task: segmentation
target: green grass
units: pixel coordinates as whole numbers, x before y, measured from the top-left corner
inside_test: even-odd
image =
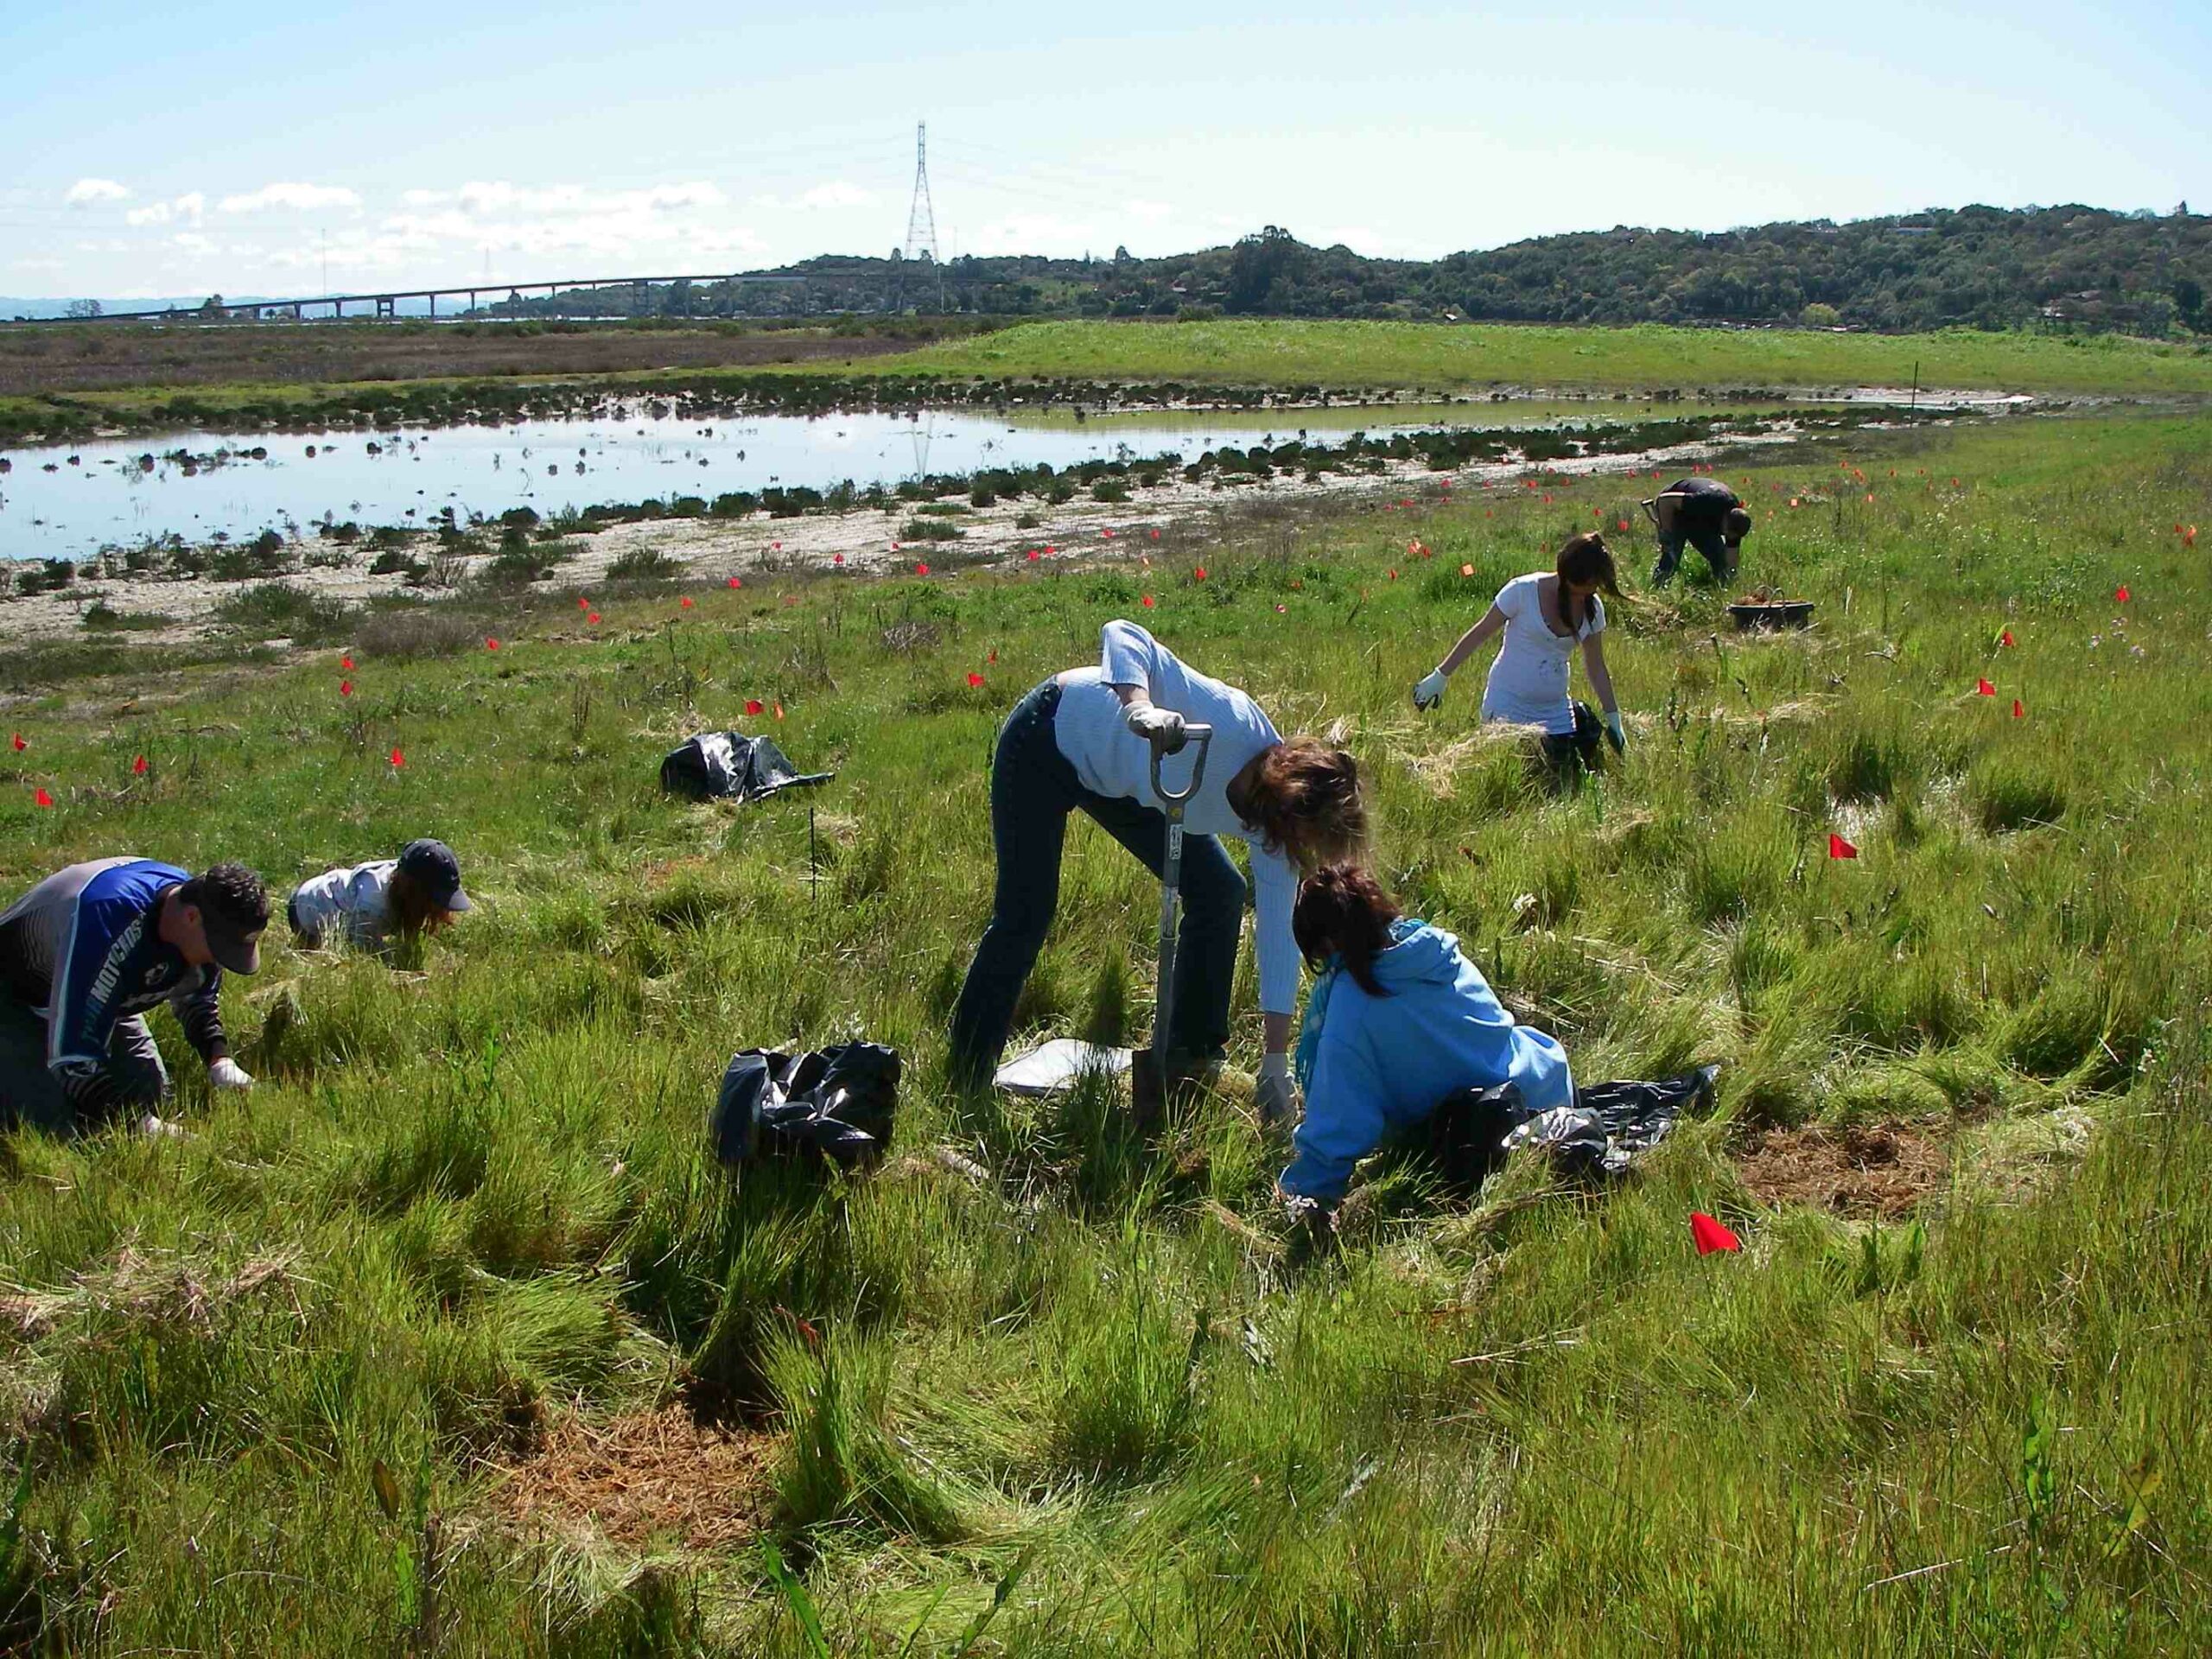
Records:
[[[2117,336],[2047,336],[1957,330],[1897,336],[1780,330],[1684,329],[1655,325],[1592,327],[1253,320],[1154,325],[1091,321],[1034,322],[869,363],[868,372],[1065,377],[1204,385],[1645,389],[1910,385],[1916,363],[1922,387],[2057,392],[2200,393],[2212,391],[2212,351],[2204,345],[2146,341]]]
[[[1470,742],[1474,669],[1436,716],[1415,717],[1407,690],[1496,590],[1572,526],[1624,517],[1649,481],[1614,478],[1416,511],[1341,510],[1224,546],[1173,529],[1132,565],[855,582],[793,576],[604,598],[588,631],[560,595],[467,601],[501,649],[412,609],[306,659],[140,675],[128,703],[64,655],[20,664],[0,794],[0,893],[98,854],[247,859],[276,885],[434,833],[456,847],[480,907],[404,969],[270,948],[262,976],[225,994],[253,1093],[213,1102],[168,1017],[156,1016],[193,1141],[0,1143],[0,1503],[31,1470],[17,1546],[0,1510],[0,1617],[67,1651],[901,1652],[1181,1653],[2200,1651],[2209,1640],[2212,1117],[2199,1029],[2212,952],[2202,778],[2212,753],[2212,579],[2172,532],[2212,492],[2208,423],[2138,416],[1850,441],[1724,468],[1759,515],[1748,570],[1819,602],[1811,635],[1739,640],[1707,588],[1619,609],[1608,651],[1635,739],[1627,769],[1567,799],[1538,794],[1511,748]],[[1333,1259],[1300,1262],[1268,1196],[1281,1154],[1223,1101],[1147,1146],[1104,1090],[1046,1105],[962,1103],[942,1089],[942,1031],[991,887],[983,764],[1003,709],[1124,613],[1259,696],[1286,728],[1343,727],[1372,779],[1387,876],[1567,1043],[1585,1079],[1723,1062],[1721,1121],[1689,1127],[1609,1192],[1573,1192],[1517,1161],[1468,1210],[1440,1204],[1402,1167],[1362,1180]],[[495,1474],[553,1414],[606,1416],[680,1397],[775,1440],[764,1497],[778,1555],[626,1546],[501,1523]],[[731,1051],[861,1033],[901,1047],[910,1079],[890,1165],[850,1186],[723,1178],[706,1161],[705,1116]],[[1157,892],[1102,834],[1074,829],[1056,931],[1024,1005],[1036,1033],[1142,1031]],[[1904,1116],[1953,1148],[1955,1179],[1916,1221],[1878,1224],[1756,1202],[1731,1154],[1756,1125]],[[754,696],[785,708],[768,729],[828,790],[743,809],[674,804],[656,790],[658,756]],[[1694,1256],[1691,1209],[1738,1226],[1742,1256]],[[1249,954],[1238,986],[1240,1059],[1257,1046]]]

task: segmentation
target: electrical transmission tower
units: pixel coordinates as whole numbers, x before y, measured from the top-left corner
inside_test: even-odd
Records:
[[[943,276],[926,168],[926,122],[917,123],[917,158],[915,180],[907,230],[902,250],[901,289],[905,274],[903,266],[924,259],[938,271],[938,309],[943,310]]]

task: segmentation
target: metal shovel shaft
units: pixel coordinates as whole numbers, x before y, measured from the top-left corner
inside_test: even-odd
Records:
[[[1155,746],[1151,754],[1151,784],[1166,818],[1166,842],[1163,865],[1158,976],[1153,1048],[1164,1088],[1173,1008],[1179,891],[1186,803],[1198,791],[1203,779],[1212,733],[1210,726],[1193,724],[1185,727],[1186,742],[1196,744],[1198,750],[1189,783],[1179,792],[1166,789],[1161,775],[1162,752]]]

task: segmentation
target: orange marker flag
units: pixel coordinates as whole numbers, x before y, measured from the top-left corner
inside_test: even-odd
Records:
[[[785,709],[779,700],[772,705],[773,718],[781,721],[785,717]]]
[[[1832,860],[1853,859],[1859,857],[1859,849],[1838,833],[1831,832],[1828,838],[1828,855]]]

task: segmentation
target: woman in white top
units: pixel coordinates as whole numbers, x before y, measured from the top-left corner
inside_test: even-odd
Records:
[[[1503,645],[1491,667],[1480,709],[1481,720],[1535,727],[1544,734],[1547,755],[1557,762],[1578,748],[1586,760],[1594,760],[1595,732],[1580,730],[1588,712],[1569,698],[1569,657],[1580,646],[1586,677],[1602,708],[1605,733],[1617,752],[1625,752],[1625,733],[1604,656],[1603,634],[1607,621],[1599,591],[1619,598],[1617,569],[1600,534],[1586,531],[1570,537],[1561,548],[1554,572],[1532,572],[1507,582],[1484,618],[1462,635],[1437,668],[1415,685],[1413,700],[1423,710],[1440,705],[1448,677],[1489,639],[1503,632]]]
[[[970,1087],[992,1075],[1011,1030],[1016,1004],[1046,935],[1057,901],[1060,859],[1069,814],[1083,810],[1159,875],[1165,862],[1166,821],[1149,782],[1154,747],[1162,750],[1162,785],[1171,791],[1186,786],[1197,753],[1182,742],[1185,721],[1213,728],[1205,773],[1185,812],[1175,1007],[1166,1012],[1175,1064],[1198,1071],[1221,1054],[1229,1035],[1230,1001],[1248,886],[1216,839],[1232,835],[1248,842],[1256,899],[1256,950],[1265,1040],[1259,1100],[1264,1115],[1286,1117],[1296,1109],[1287,1054],[1302,964],[1290,923],[1301,869],[1355,855],[1364,842],[1363,804],[1353,757],[1307,735],[1286,740],[1246,693],[1191,670],[1139,625],[1117,619],[1103,627],[1100,664],[1059,673],[1027,693],[1001,729],[990,785],[997,875],[992,918],[968,975],[953,1020],[950,1047],[955,1081]]]
[[[436,932],[473,906],[462,888],[457,858],[442,842],[423,838],[409,843],[397,859],[333,869],[303,881],[288,901],[287,918],[302,949],[315,949],[342,939],[355,949],[383,954],[394,933],[409,939],[423,931]]]

